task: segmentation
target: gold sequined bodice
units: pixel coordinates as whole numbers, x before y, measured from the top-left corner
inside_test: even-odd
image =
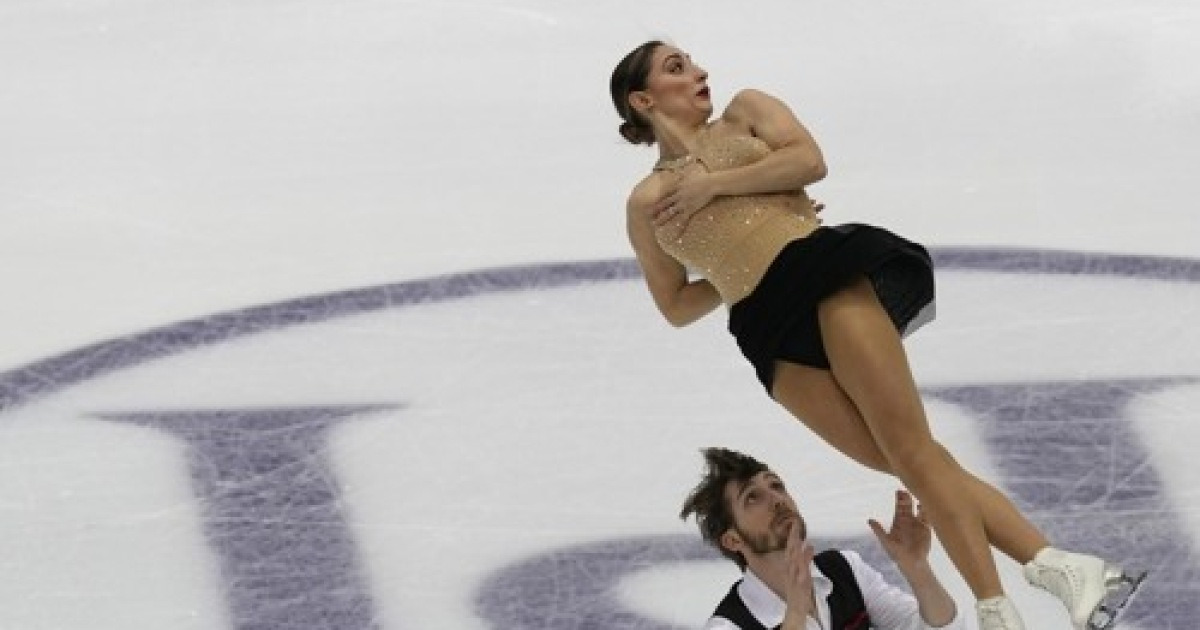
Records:
[[[731,305],[750,294],[761,279],[771,263],[787,243],[810,234],[819,224],[808,198],[802,191],[783,193],[719,197],[691,216],[656,227],[655,236],[662,249],[687,267],[700,274],[714,285],[727,305]],[[697,150],[694,157],[711,171],[727,170],[754,163],[768,155],[771,149],[763,140],[750,136],[724,136],[711,133],[706,127],[697,138]],[[669,166],[660,166],[658,170],[672,170]]]

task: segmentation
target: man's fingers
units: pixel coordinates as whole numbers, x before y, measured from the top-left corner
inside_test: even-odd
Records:
[[[911,494],[904,490],[896,490],[895,514],[897,517],[904,516],[909,516],[913,514],[913,498]]]
[[[806,541],[802,544],[801,553],[801,559],[804,563],[806,565],[811,562],[815,554],[815,550],[811,544]]]
[[[888,541],[888,533],[878,521],[874,519],[869,519],[868,524],[881,543]]]

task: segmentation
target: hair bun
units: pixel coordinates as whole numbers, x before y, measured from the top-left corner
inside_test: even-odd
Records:
[[[655,140],[653,132],[650,128],[643,126],[634,124],[627,121],[619,125],[619,133],[629,142],[633,144],[643,144],[650,145],[654,144]]]

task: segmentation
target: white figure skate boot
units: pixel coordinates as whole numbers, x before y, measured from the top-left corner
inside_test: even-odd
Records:
[[[1014,605],[1006,596],[999,596],[976,602],[976,608],[979,622],[978,626],[980,630],[1026,630],[1023,622]]]
[[[1145,572],[1137,574],[1127,573],[1117,566],[1109,565],[1103,560],[1094,556],[1069,552],[1048,547],[1038,552],[1034,559],[1024,566],[1025,577],[1032,584],[1044,589],[1059,598],[1066,606],[1074,627],[1078,630],[1107,630],[1113,627],[1118,615],[1132,597],[1145,577]]]

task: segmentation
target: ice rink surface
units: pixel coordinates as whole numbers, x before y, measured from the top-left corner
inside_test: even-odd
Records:
[[[1200,150],[1200,7],[1184,0],[1016,0],[995,6],[954,2],[526,2],[9,0],[0,7],[0,279],[0,630],[285,629],[678,629],[699,627],[737,573],[675,515],[702,468],[698,448],[719,444],[759,456],[788,479],[818,543],[850,546],[888,567],[865,521],[889,516],[895,482],[843,459],[765,398],[717,314],[681,331],[662,323],[644,289],[624,238],[624,196],[656,154],[621,142],[606,87],[613,64],[643,39],[668,38],[706,67],[719,105],[747,86],[785,99],[823,145],[831,175],[810,192],[827,204],[826,222],[876,222],[930,246],[938,263],[938,318],[906,343],[937,435],[968,467],[1003,487],[1055,540],[1153,571],[1122,628],[1193,630],[1200,615],[1200,458],[1200,328],[1200,224],[1192,191]],[[1032,630],[1067,629],[1065,614],[1002,559],[1004,578]],[[966,612],[972,600],[942,553],[933,561]]]

